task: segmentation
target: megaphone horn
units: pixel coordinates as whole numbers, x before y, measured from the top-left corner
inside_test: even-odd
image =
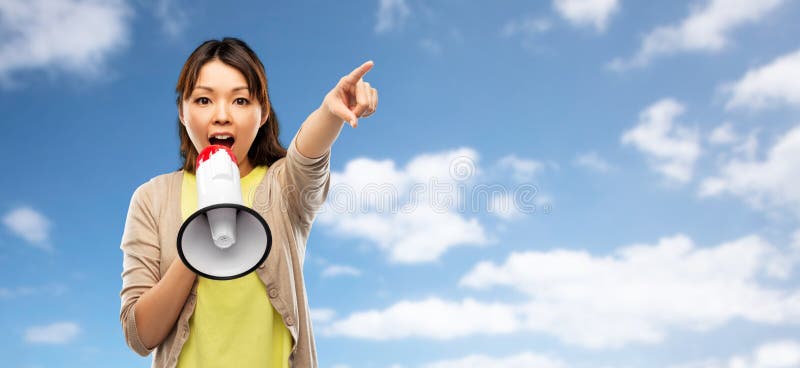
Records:
[[[266,221],[254,210],[243,205],[241,190],[240,174],[236,158],[230,148],[220,145],[210,145],[197,156],[196,173],[198,208],[182,225],[178,234],[177,244],[179,256],[186,266],[199,275],[210,279],[225,280],[241,277],[251,272],[264,262],[271,250],[272,236]]]

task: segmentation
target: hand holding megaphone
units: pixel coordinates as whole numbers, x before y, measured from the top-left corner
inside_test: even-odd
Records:
[[[240,174],[236,158],[230,148],[220,145],[212,145],[205,148],[197,157],[196,168],[197,196],[199,209],[184,222],[178,234],[178,253],[183,262],[196,273],[207,278],[222,280],[241,277],[252,271],[265,260],[271,248],[271,232],[265,220],[255,211],[243,205],[241,189]]]

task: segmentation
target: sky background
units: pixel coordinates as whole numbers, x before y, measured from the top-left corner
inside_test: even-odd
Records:
[[[144,181],[179,168],[174,86],[183,62],[203,40],[233,35],[247,41],[264,62],[284,145],[340,78],[368,59],[376,63],[364,79],[380,92],[378,111],[355,129],[345,126],[332,151],[332,189],[311,233],[304,269],[321,367],[650,367],[693,368],[800,367],[800,34],[800,3],[788,0],[702,0],[678,1],[578,0],[477,2],[396,0],[337,2],[251,2],[4,0],[0,2],[0,114],[4,136],[0,200],[0,354],[6,367],[146,367],[152,359],[139,357],[126,346],[119,320],[122,256],[119,246],[131,194]]]

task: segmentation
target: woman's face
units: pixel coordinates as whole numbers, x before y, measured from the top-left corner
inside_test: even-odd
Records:
[[[180,118],[186,129],[191,140],[198,152],[212,144],[222,144],[230,147],[238,160],[240,173],[244,177],[252,168],[247,156],[249,150],[262,123],[266,120],[266,116],[262,116],[261,104],[249,94],[247,81],[240,71],[216,59],[202,65],[194,89],[181,105]]]

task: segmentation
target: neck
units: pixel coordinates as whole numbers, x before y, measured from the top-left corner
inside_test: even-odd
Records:
[[[238,166],[240,174],[240,178],[242,178],[249,174],[252,171],[253,167],[249,161],[250,160],[244,159],[246,160],[241,161]]]

